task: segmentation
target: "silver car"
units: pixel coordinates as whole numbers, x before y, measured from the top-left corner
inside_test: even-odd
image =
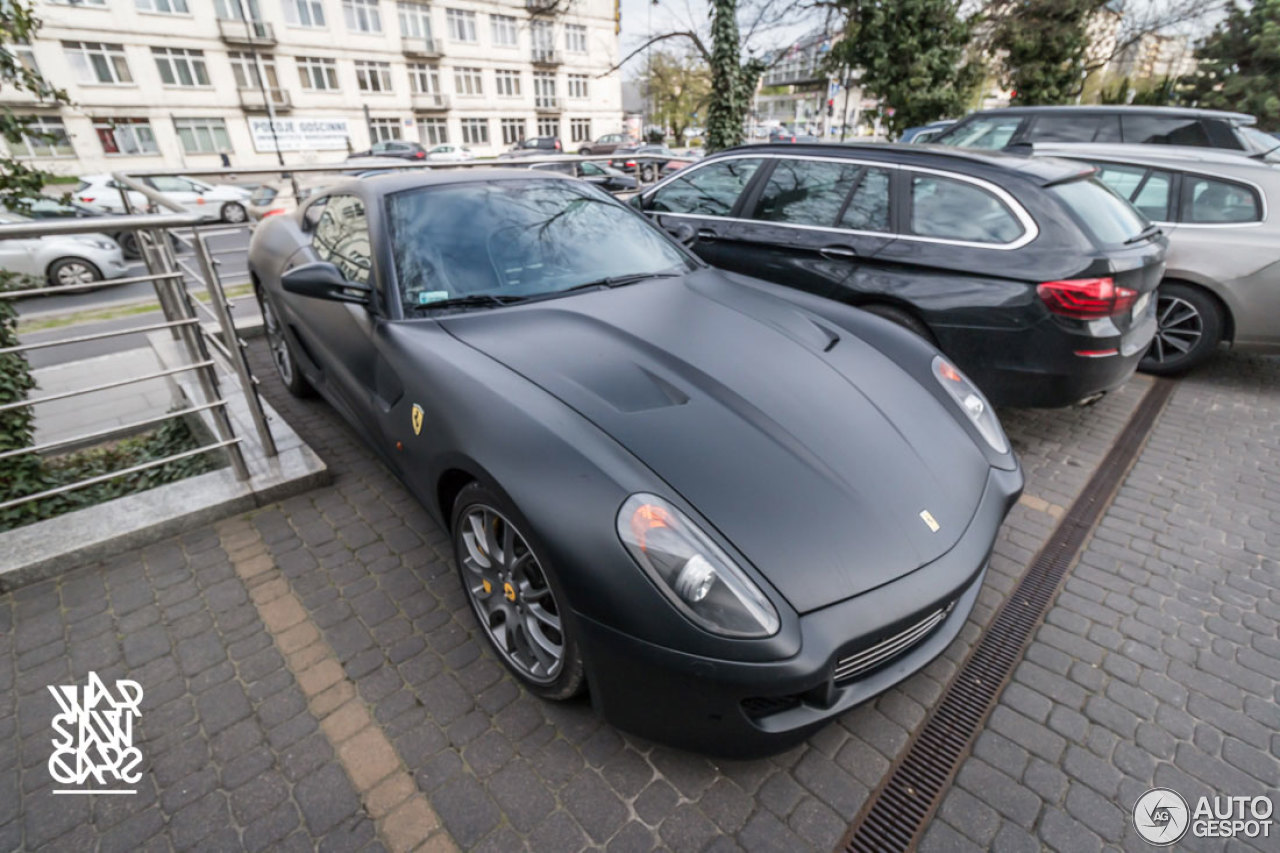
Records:
[[[1098,178],[1129,201],[1168,234],[1170,241],[1166,272],[1158,292],[1158,334],[1140,368],[1154,374],[1176,374],[1191,369],[1208,358],[1223,341],[1235,349],[1259,352],[1280,352],[1280,218],[1271,211],[1280,201],[1280,168],[1245,154],[1212,149],[1157,145],[1037,144],[1033,153],[1081,160],[1099,168]]]
[[[54,286],[85,284],[122,277],[126,274],[126,265],[119,245],[105,234],[88,233],[71,235],[54,235],[32,238],[0,240],[0,269],[27,275]],[[31,221],[26,217],[8,211],[0,212],[0,224]]]

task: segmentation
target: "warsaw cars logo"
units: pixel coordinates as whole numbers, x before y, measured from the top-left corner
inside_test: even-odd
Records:
[[[1175,791],[1165,788],[1153,788],[1142,795],[1135,804],[1132,815],[1135,828],[1144,840],[1156,846],[1167,846],[1175,843],[1186,834],[1189,824],[1189,813],[1186,801]]]
[[[51,722],[56,735],[52,740],[53,752],[48,761],[49,773],[58,784],[84,786],[92,779],[92,787],[54,789],[53,794],[134,794],[136,790],[123,786],[133,786],[141,780],[142,752],[133,745],[133,732],[143,694],[141,686],[133,680],[117,680],[114,695],[94,672],[89,672],[87,686],[68,685],[48,686],[60,709]]]

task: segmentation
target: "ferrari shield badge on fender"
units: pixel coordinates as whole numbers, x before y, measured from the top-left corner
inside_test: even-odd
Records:
[[[920,512],[920,517],[933,533],[939,532],[940,525],[931,513],[927,509]]]
[[[420,405],[416,403],[412,405],[411,416],[412,427],[415,435],[420,435],[423,424],[424,416],[424,410]]]

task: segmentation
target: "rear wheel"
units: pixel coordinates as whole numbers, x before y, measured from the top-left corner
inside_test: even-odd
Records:
[[[103,280],[102,273],[96,265],[86,259],[74,257],[60,259],[52,263],[48,268],[47,275],[48,282],[53,286],[61,286],[82,285]]]
[[[263,319],[264,329],[272,359],[277,371],[278,375],[288,391],[295,397],[304,398],[314,396],[314,390],[308,381],[302,374],[293,355],[292,348],[282,324],[264,293],[258,288],[257,295]]]
[[[229,202],[224,204],[221,210],[221,217],[224,222],[235,224],[239,224],[247,221],[247,212],[243,205],[236,202]]]
[[[1161,284],[1157,292],[1156,316],[1158,328],[1149,350],[1140,363],[1140,369],[1148,373],[1159,375],[1172,375],[1185,372],[1201,364],[1213,354],[1222,338],[1224,323],[1223,311],[1215,299],[1205,291],[1197,287],[1179,282],[1166,282]]]
[[[465,593],[489,642],[505,665],[530,691],[546,699],[563,700],[578,694],[584,686],[584,668],[564,595],[549,565],[535,553],[519,523],[517,511],[506,499],[473,482],[462,489],[454,503],[452,523],[456,564]]]
[[[590,156],[592,152],[590,148],[584,146],[579,149],[578,154],[581,156]]]
[[[862,306],[863,310],[876,315],[892,322],[913,333],[932,344],[936,345],[936,341],[927,326],[915,316],[903,309],[894,306],[873,304]]]

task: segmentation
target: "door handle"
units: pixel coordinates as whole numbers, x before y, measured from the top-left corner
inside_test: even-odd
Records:
[[[828,259],[851,259],[857,257],[857,252],[849,247],[843,246],[829,246],[819,249],[819,254]]]
[[[696,235],[697,239],[703,241],[713,241],[718,239],[718,235],[713,229],[703,228],[697,230]]]

